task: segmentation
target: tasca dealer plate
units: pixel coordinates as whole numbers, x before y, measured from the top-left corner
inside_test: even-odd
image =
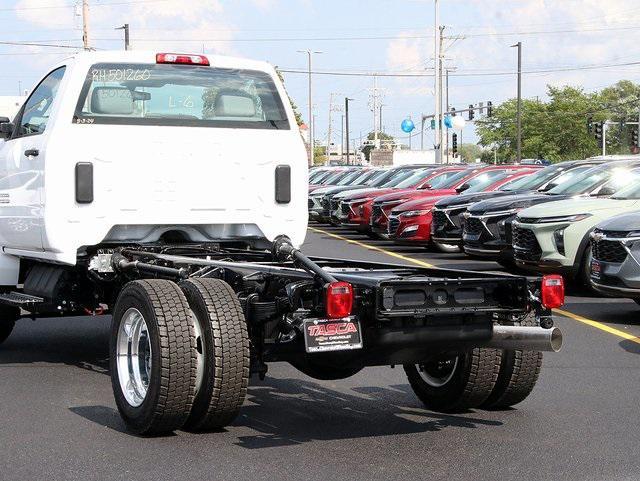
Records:
[[[362,336],[359,321],[354,317],[340,319],[310,319],[304,321],[304,335],[306,351],[309,353],[333,351],[358,349],[362,348]]]

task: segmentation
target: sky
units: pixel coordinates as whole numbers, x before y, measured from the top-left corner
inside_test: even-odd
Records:
[[[408,144],[409,140],[399,127],[404,119],[411,118],[419,126],[421,115],[434,113],[434,0],[368,0],[90,0],[90,43],[97,49],[122,49],[122,32],[114,29],[129,22],[132,48],[143,50],[224,54],[265,60],[284,70],[286,88],[302,114],[308,121],[307,74],[307,56],[297,51],[308,49],[323,52],[314,55],[314,107],[317,141],[326,142],[329,123],[330,98],[333,92],[332,141],[340,144],[344,97],[350,97],[350,138],[364,136],[374,128],[370,100],[374,72],[383,96],[383,129]],[[495,104],[516,96],[516,49],[509,47],[521,40],[523,46],[523,97],[545,98],[547,84],[581,86],[587,91],[599,90],[624,78],[640,82],[640,11],[636,0],[440,0],[440,19],[444,29],[445,66],[451,70],[449,82],[449,105],[459,109],[490,100]],[[80,0],[0,0],[0,95],[16,95],[20,90],[31,89],[47,68],[82,44]],[[461,142],[477,140],[471,122],[461,132]],[[420,137],[416,130],[411,141],[413,149],[420,147]],[[425,147],[433,143],[433,131],[425,132]],[[56,45],[51,47],[10,44],[27,42]]]

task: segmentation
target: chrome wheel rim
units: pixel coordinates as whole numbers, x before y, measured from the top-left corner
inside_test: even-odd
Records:
[[[121,390],[127,403],[133,407],[138,407],[143,403],[148,391],[152,365],[152,351],[151,342],[146,321],[140,311],[134,308],[130,308],[125,312],[118,332],[116,349],[118,376]]]
[[[429,385],[433,387],[441,387],[450,382],[454,375],[458,364],[459,358],[458,356],[443,356],[430,361],[426,363],[415,365],[421,378]]]

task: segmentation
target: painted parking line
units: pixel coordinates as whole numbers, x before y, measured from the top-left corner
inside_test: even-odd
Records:
[[[603,323],[589,319],[571,312],[559,309],[555,309],[554,312],[563,316],[588,325],[624,339],[630,341],[640,344],[640,338],[624,331],[611,327]]]
[[[356,240],[351,239],[323,230],[312,227],[308,227],[309,230],[324,235],[352,244],[357,245],[363,248],[383,253],[389,256],[409,262],[410,262],[423,267],[431,268],[435,267],[434,265],[426,262],[399,254],[379,247],[366,244]]]
[[[631,334],[607,325],[561,309],[555,309],[554,312],[562,316],[572,319],[576,321],[593,327],[626,340],[640,344],[640,338]],[[354,240],[320,229],[309,227],[309,230],[338,239],[351,244],[357,245],[366,249],[380,252],[393,257],[424,267],[432,268],[436,266],[429,263],[393,252],[385,249]]]

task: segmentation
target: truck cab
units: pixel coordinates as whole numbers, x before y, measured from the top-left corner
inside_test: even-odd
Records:
[[[4,250],[0,285],[16,284],[16,258],[33,258],[74,265],[79,249],[100,244],[135,242],[155,242],[165,234],[195,242],[225,239],[249,239],[258,244],[271,242],[277,234],[285,234],[297,245],[303,241],[306,230],[306,153],[288,98],[274,68],[267,63],[229,57],[116,51],[78,53],[52,68],[37,84],[12,123],[3,123],[1,129],[5,139],[0,146],[0,174],[5,180],[0,186],[0,244]]]

